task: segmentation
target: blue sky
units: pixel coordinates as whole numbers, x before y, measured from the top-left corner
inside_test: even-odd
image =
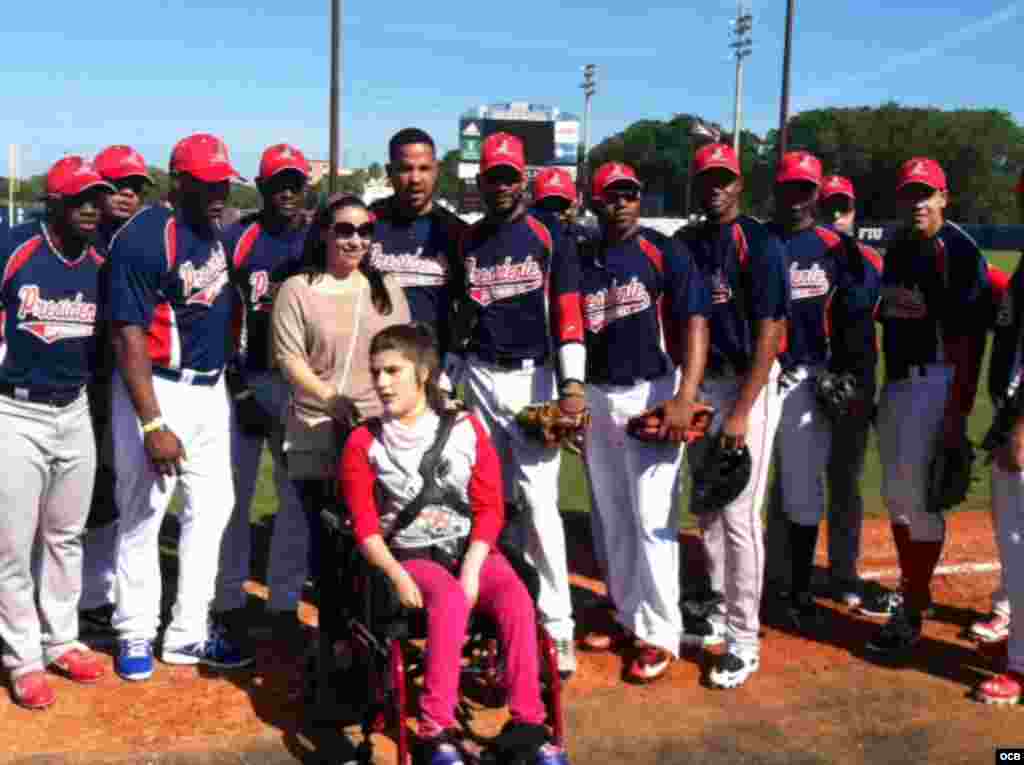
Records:
[[[52,0],[7,3],[1,40],[6,51],[0,117],[0,144],[21,144],[22,174],[40,172],[65,152],[91,155],[109,143],[131,143],[153,164],[164,166],[174,141],[191,132],[208,130],[224,137],[242,174],[253,176],[261,149],[274,142],[292,141],[314,158],[328,154],[329,0],[110,0],[101,4]],[[387,138],[398,128],[415,124],[430,131],[443,149],[456,146],[458,114],[481,103],[526,99],[582,115],[581,66],[598,64],[599,89],[593,103],[592,135],[594,143],[640,118],[664,119],[684,110],[732,126],[734,68],[727,46],[736,0],[617,2],[605,8],[593,0],[411,3],[404,0],[345,0],[343,119],[345,158],[350,166],[385,159]],[[1024,90],[1019,88],[1024,1],[978,0],[797,0],[791,93],[793,109],[872,104],[892,99],[911,105],[1001,108],[1024,122]],[[744,125],[761,133],[777,124],[785,0],[752,0],[754,49],[745,69]]]

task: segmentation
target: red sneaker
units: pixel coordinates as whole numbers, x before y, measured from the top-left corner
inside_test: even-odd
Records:
[[[78,648],[73,648],[60,656],[51,666],[55,668],[72,680],[79,683],[88,684],[96,682],[105,675],[106,671],[97,655],[91,651]]]
[[[49,683],[44,672],[39,669],[11,679],[13,700],[19,705],[28,709],[43,709],[52,705],[56,699],[56,695]]]
[[[1022,693],[1022,684],[1024,680],[1019,673],[1007,673],[998,675],[980,684],[975,691],[976,700],[986,704],[1001,705],[1010,705],[1019,703]]]
[[[666,650],[646,643],[642,643],[628,670],[628,678],[632,681],[640,683],[647,683],[652,682],[664,675],[673,659],[672,655]]]

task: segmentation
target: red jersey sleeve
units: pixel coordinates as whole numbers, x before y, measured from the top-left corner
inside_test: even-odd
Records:
[[[476,437],[476,458],[468,487],[468,496],[473,515],[473,525],[470,541],[484,541],[494,548],[504,524],[504,497],[500,462],[493,444],[486,431],[475,415],[470,415],[468,419],[474,430]]]
[[[369,537],[381,533],[380,521],[375,492],[376,473],[369,459],[369,451],[375,439],[367,427],[361,427],[354,431],[347,440],[339,466],[338,483],[353,524],[353,529],[357,542],[361,544]]]

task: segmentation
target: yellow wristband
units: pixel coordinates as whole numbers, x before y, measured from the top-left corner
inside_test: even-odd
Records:
[[[157,417],[142,425],[141,429],[143,434],[147,434],[159,430],[164,427],[164,421],[161,417]]]

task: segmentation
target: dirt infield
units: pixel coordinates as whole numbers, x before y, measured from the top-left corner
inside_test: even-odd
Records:
[[[934,590],[936,613],[926,624],[925,637],[904,665],[882,666],[867,659],[862,648],[876,623],[821,600],[826,616],[815,641],[779,629],[770,603],[766,605],[761,670],[740,690],[715,692],[702,683],[709,655],[693,652],[675,663],[664,680],[646,688],[622,684],[622,656],[581,654],[581,668],[564,693],[573,763],[761,763],[992,762],[996,746],[1024,745],[1024,710],[985,707],[968,699],[970,689],[993,669],[994,660],[980,655],[961,634],[978,611],[985,610],[999,573],[991,565],[996,557],[987,515],[961,512],[951,519],[951,537]],[[341,731],[303,722],[300,665],[275,644],[266,644],[255,669],[227,675],[159,664],[151,681],[132,685],[111,675],[88,689],[55,677],[58,703],[46,712],[27,712],[0,698],[0,763],[229,763],[344,762],[350,749]],[[863,570],[891,581],[895,560],[886,523],[866,523]],[[580,565],[574,579],[583,622],[594,623],[601,614],[587,606],[588,594],[602,590],[590,565]],[[588,561],[586,516],[567,517],[574,561]],[[500,711],[480,714],[479,729],[485,734],[501,723]],[[383,740],[378,751],[386,763],[392,748]],[[692,551],[699,540],[687,533],[683,543]]]

